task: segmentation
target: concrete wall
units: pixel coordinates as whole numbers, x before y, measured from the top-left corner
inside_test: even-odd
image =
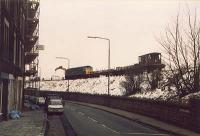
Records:
[[[6,120],[8,119],[8,115],[11,110],[16,109],[20,111],[22,110],[22,96],[23,86],[23,82],[22,78],[18,79],[19,78],[15,79],[0,79],[0,122],[2,117],[5,121]],[[1,114],[2,113],[4,114]]]
[[[101,95],[82,94],[78,93],[57,92],[47,91],[42,91],[38,92],[37,90],[37,94],[41,96],[45,96],[53,94],[56,94],[63,98],[63,99],[73,101],[77,101],[95,104],[102,105],[127,111],[137,113],[155,118],[178,126],[200,132],[200,99],[198,98],[191,100],[189,104],[188,105],[178,104],[166,102],[149,100],[130,98],[120,97]],[[27,90],[26,89],[25,94],[30,95],[35,95],[36,91]]]
[[[23,88],[22,84],[22,80],[10,80],[8,89],[8,112],[9,112],[14,109],[21,110],[22,108],[22,89],[23,91],[22,87]]]
[[[2,99],[3,87],[3,83],[0,79],[0,122],[1,122],[3,118],[2,117]]]

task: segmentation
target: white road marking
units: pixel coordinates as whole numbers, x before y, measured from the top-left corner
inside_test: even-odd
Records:
[[[170,136],[167,134],[157,134],[143,133],[121,133],[119,134],[132,135],[139,135],[152,136]]]
[[[131,133],[122,133],[115,130],[103,124],[99,124],[103,127],[106,128],[115,133],[122,135],[139,135],[152,136],[170,136],[167,134],[157,134],[143,133],[133,133],[135,132]]]
[[[88,116],[88,119],[92,120],[92,121],[97,123],[98,121]]]
[[[103,124],[100,125],[106,128],[115,133],[120,134],[120,133],[109,127]]]

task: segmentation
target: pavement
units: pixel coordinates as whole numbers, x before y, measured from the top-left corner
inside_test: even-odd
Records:
[[[29,111],[23,112],[21,118],[16,120],[10,120],[4,121],[0,123],[0,136],[43,136],[45,135],[46,125],[46,115],[43,110],[32,110],[34,111]]]
[[[67,101],[68,102],[73,104],[77,104],[91,107],[106,111],[117,115],[128,119],[133,121],[137,121],[139,123],[145,124],[158,129],[162,131],[173,133],[174,135],[187,136],[200,136],[200,133],[198,133],[185,129],[178,127],[174,125],[163,122],[150,117],[145,116],[129,112],[117,109],[114,109],[109,107],[98,105],[86,103],[81,102]]]

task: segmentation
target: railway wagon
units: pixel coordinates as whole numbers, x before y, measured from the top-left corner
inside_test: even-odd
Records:
[[[78,67],[67,69],[65,73],[65,79],[71,79],[76,78],[83,77],[83,78],[88,76],[89,75],[93,73],[93,68],[90,66],[81,66],[83,67]]]
[[[139,64],[142,65],[155,65],[159,64],[157,65],[161,64],[161,53],[153,52],[155,53],[144,54],[146,55],[139,56]]]

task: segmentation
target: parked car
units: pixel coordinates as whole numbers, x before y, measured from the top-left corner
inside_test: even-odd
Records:
[[[58,113],[62,114],[64,110],[63,103],[62,104],[62,99],[51,99],[48,101],[47,114],[54,113]]]
[[[45,98],[43,97],[37,97],[36,102],[36,104],[41,105],[45,105]]]

